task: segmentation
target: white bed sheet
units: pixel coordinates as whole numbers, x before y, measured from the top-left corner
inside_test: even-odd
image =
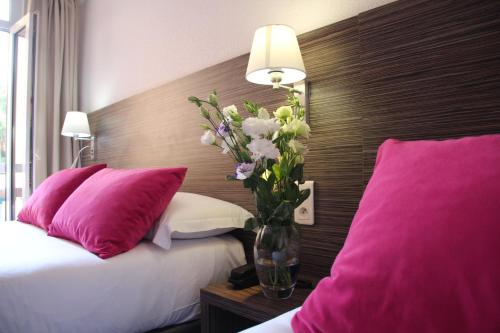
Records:
[[[47,236],[42,229],[15,221],[0,223],[0,332],[66,332],[106,332],[143,332],[159,327],[180,323],[196,318],[199,313],[199,289],[211,283],[226,281],[231,269],[246,263],[242,243],[230,236],[224,236],[193,240],[175,240],[170,250],[164,250],[150,242],[144,242],[128,252],[103,261],[77,244],[60,239]]]
[[[242,333],[294,333],[291,326],[291,322],[292,318],[296,312],[300,310],[300,307],[299,307],[270,320],[248,329],[241,332]]]

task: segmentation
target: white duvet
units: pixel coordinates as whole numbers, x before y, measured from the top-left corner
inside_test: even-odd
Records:
[[[199,313],[199,289],[209,284],[226,280],[232,268],[244,264],[245,258],[241,243],[230,236],[174,241],[171,250],[164,250],[149,242],[141,243],[131,251],[106,260],[102,260],[75,243],[47,236],[42,229],[19,222],[1,222],[0,227],[0,332],[38,332],[96,332],[144,332],[155,328],[179,323],[195,318]]]

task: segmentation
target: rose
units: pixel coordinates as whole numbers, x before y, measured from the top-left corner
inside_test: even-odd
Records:
[[[236,178],[240,180],[242,180],[246,179],[251,176],[255,168],[255,163],[238,163],[236,169]]]
[[[254,160],[260,160],[261,158],[276,159],[279,155],[279,151],[277,147],[273,144],[271,140],[257,138],[259,139],[254,139],[246,146],[252,154],[251,158]]]
[[[310,128],[308,124],[303,120],[298,119],[294,118],[296,119],[293,119],[289,122],[284,125],[283,125],[282,129],[284,133],[290,133],[295,135],[299,137],[309,138]]]
[[[202,144],[207,145],[212,145],[215,143],[216,139],[212,131],[208,130],[201,136],[200,140]]]
[[[275,132],[279,130],[280,126],[274,119],[261,119],[253,117],[249,117],[243,121],[242,125],[242,129],[245,134],[253,138],[259,138],[263,136],[266,137],[271,135]]]

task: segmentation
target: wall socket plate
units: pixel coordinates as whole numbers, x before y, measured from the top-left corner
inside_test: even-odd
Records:
[[[300,206],[295,209],[295,222],[299,224],[308,225],[314,225],[314,181],[305,181],[305,184],[299,184],[299,189],[301,190],[310,189],[310,195]]]

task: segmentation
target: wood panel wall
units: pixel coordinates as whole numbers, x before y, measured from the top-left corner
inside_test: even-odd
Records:
[[[312,133],[306,167],[306,178],[316,181],[315,206],[315,226],[302,227],[302,271],[315,279],[327,275],[332,262],[342,246],[365,185],[371,173],[378,145],[390,137],[402,139],[436,139],[500,132],[500,7],[500,1],[405,0],[392,3],[361,14],[356,17],[313,31],[299,37],[310,84],[310,122]],[[189,95],[206,96],[212,89],[217,88],[224,105],[236,104],[241,110],[243,99],[251,99],[272,110],[284,100],[284,95],[269,88],[250,84],[244,78],[248,55],[244,55],[129,98],[90,114],[91,125],[97,137],[97,158],[95,162],[106,162],[113,167],[188,166],[189,172],[182,190],[195,192],[234,202],[254,212],[254,207],[250,196],[239,183],[225,182],[225,175],[233,172],[233,166],[229,158],[199,143],[201,117],[186,99]]]

